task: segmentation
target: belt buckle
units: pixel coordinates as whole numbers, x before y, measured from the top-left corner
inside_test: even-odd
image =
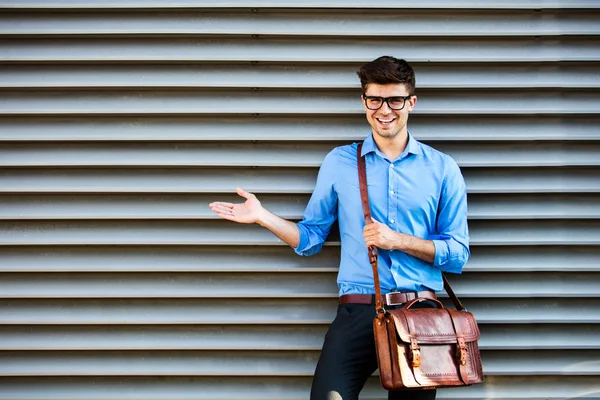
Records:
[[[392,303],[391,300],[391,295],[399,294],[403,293],[399,291],[394,291],[385,294],[385,297],[387,305],[391,306],[403,304],[404,303]]]

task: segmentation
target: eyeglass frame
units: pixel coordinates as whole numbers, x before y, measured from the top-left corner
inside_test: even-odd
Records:
[[[364,92],[362,95],[363,101],[365,105],[366,108],[373,111],[378,110],[382,107],[384,103],[387,104],[390,109],[395,111],[399,111],[403,110],[406,105],[407,100],[408,100],[415,95],[399,96],[384,97],[376,96],[367,96]],[[402,107],[397,109],[392,107],[389,102],[390,99],[394,99],[395,98],[401,98],[404,100],[403,105]],[[367,104],[367,100],[369,99],[381,99],[382,101],[380,106],[376,108],[370,108]]]

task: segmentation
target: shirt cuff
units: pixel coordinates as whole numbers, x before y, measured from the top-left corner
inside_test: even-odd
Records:
[[[449,246],[447,242],[442,240],[432,240],[434,244],[435,249],[434,262],[434,266],[438,267],[442,266],[448,262],[450,253]]]
[[[306,231],[301,224],[297,224],[299,231],[299,243],[297,247],[293,248],[296,254],[300,255],[304,255],[304,251],[305,251],[309,244],[309,240],[308,235]]]
[[[453,257],[453,255],[450,246],[448,242],[443,240],[432,240],[435,247],[434,266],[440,268],[443,272],[458,273],[462,272],[460,266],[457,268],[452,261],[457,257]]]

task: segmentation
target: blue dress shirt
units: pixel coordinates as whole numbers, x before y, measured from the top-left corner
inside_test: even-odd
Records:
[[[370,134],[364,141],[361,155],[366,155],[367,179],[370,204],[373,218],[398,232],[433,241],[435,248],[435,258],[432,264],[398,250],[379,250],[379,276],[383,294],[395,290],[403,291],[442,290],[441,271],[460,273],[470,256],[467,217],[466,186],[458,165],[451,157],[419,142],[410,135],[405,151],[392,163],[378,148]],[[315,189],[305,211],[302,221],[298,223],[300,238],[296,253],[307,256],[319,252],[331,229],[332,224],[338,218],[341,241],[341,255],[338,279],[339,295],[352,293],[365,294],[374,294],[373,275],[363,234],[364,223],[359,186],[356,155],[358,143],[335,148],[325,157],[319,172]]]

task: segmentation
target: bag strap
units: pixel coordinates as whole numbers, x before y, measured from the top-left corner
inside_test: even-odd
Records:
[[[368,224],[372,223],[368,193],[365,158],[361,155],[362,145],[362,141],[358,146],[357,152],[358,172],[359,178],[361,199],[365,223]],[[377,313],[381,313],[385,312],[382,299],[378,270],[378,252],[376,246],[369,246],[368,249],[370,262],[372,266],[373,272],[375,291],[375,305]],[[442,273],[444,288],[457,310],[462,311],[466,309],[464,307],[453,291],[444,273]]]

